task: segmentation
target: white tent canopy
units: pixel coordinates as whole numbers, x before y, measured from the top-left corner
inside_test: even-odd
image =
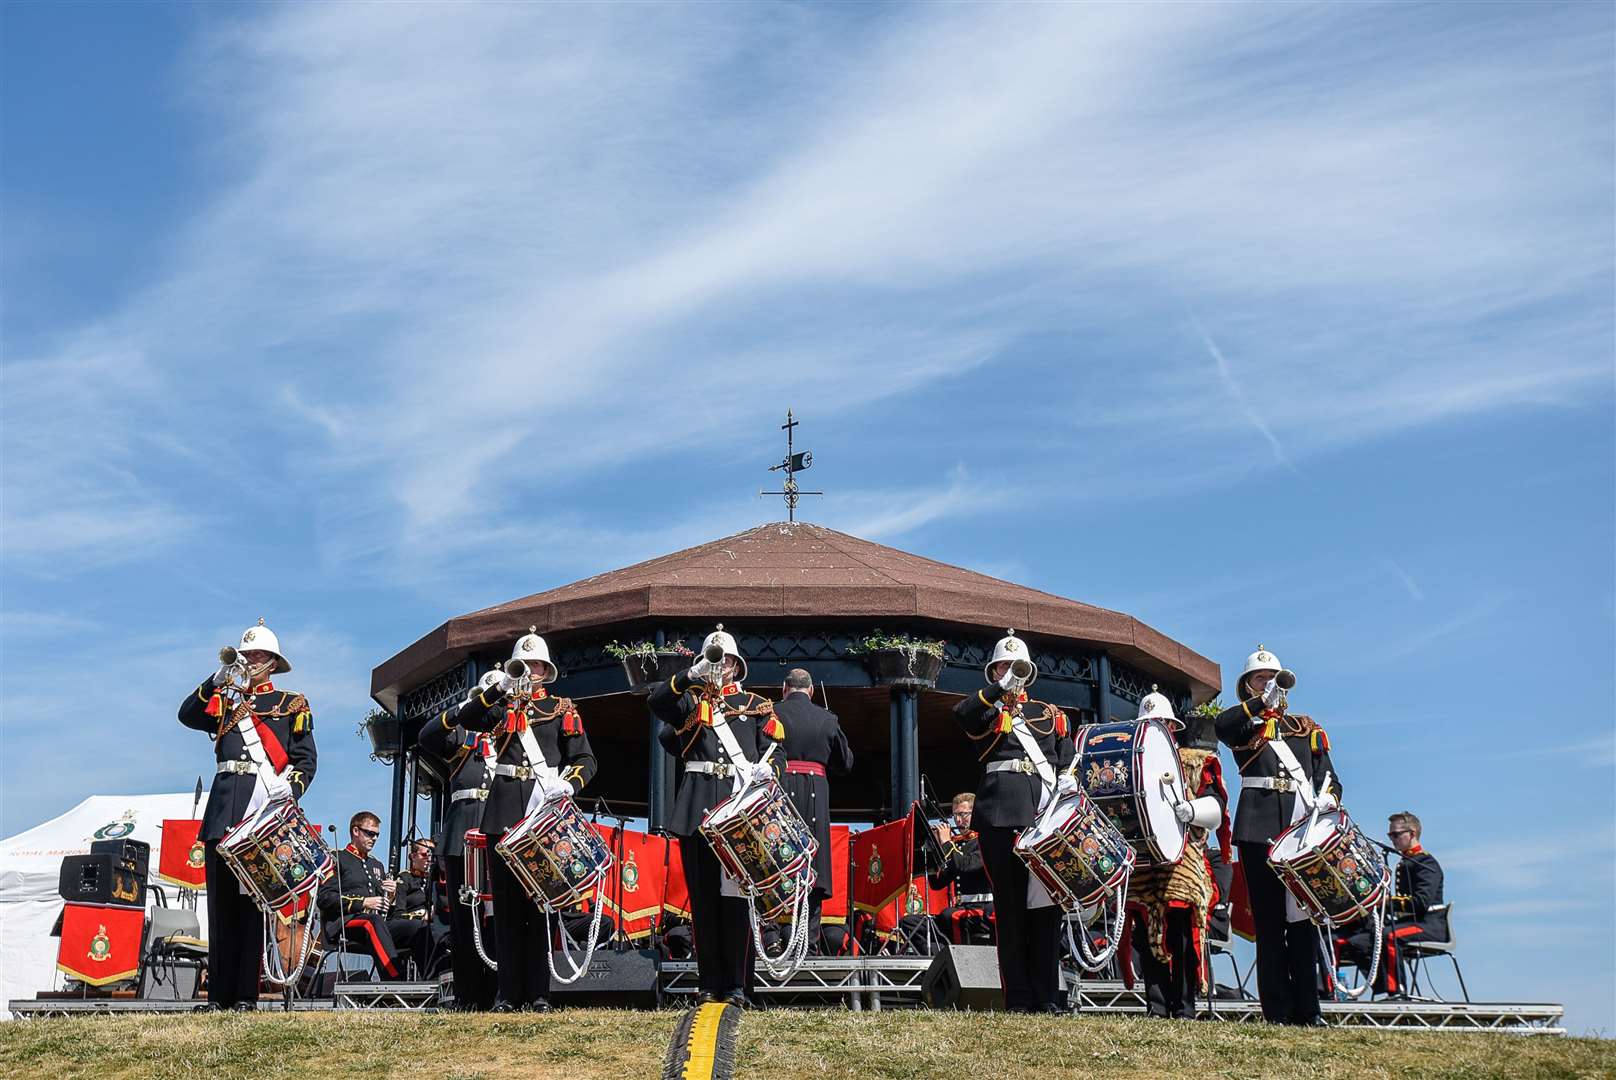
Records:
[[[87,853],[93,840],[129,837],[151,844],[151,875],[155,878],[161,841],[161,822],[166,819],[183,819],[193,817],[193,793],[89,797],[61,816],[0,842],[0,1016],[10,1017],[5,1004],[13,999],[28,998],[60,984],[55,965],[58,940],[49,934],[63,903],[58,892],[61,863],[65,856]],[[205,904],[197,911],[205,932]]]

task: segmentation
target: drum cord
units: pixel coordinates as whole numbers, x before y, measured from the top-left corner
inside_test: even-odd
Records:
[[[498,968],[497,962],[489,956],[484,945],[482,929],[483,917],[482,909],[484,905],[480,895],[474,894],[474,901],[468,905],[472,908],[471,915],[472,936],[475,951],[483,963],[490,969],[497,972]]]
[[[786,946],[778,957],[770,957],[764,946],[761,933],[761,921],[757,913],[756,896],[749,883],[743,882],[748,898],[748,914],[756,953],[772,978],[783,981],[793,976],[805,960],[809,943],[809,924],[808,913],[811,889],[812,863],[808,863],[809,873],[799,876],[792,905],[791,930]]]
[[[546,948],[547,961],[549,965],[552,980],[565,986],[578,981],[590,968],[599,938],[598,933],[605,906],[604,900],[601,896],[600,879],[595,886],[595,907],[589,930],[589,938],[584,950],[584,958],[581,967],[574,961],[571,948],[571,940],[559,911],[542,904],[541,908],[557,920],[562,957],[573,972],[569,977],[557,973],[554,957],[554,951]]]
[[[1132,871],[1131,863],[1125,870],[1116,888],[1111,893],[1102,909],[1102,926],[1107,942],[1106,948],[1094,951],[1088,929],[1085,925],[1081,935],[1074,940],[1071,919],[1064,920],[1068,944],[1075,958],[1084,969],[1092,973],[1099,971],[1109,964],[1116,954],[1120,944],[1118,937],[1124,925],[1124,917],[1127,893]],[[1110,899],[1115,896],[1115,921],[1113,922],[1109,909]],[[1079,914],[1080,909],[1070,914]]]
[[[312,900],[302,919],[293,918],[288,925],[294,928],[301,924],[305,929],[298,962],[288,973],[282,965],[279,944],[275,937],[273,920],[280,917],[273,911],[265,911],[264,932],[264,978],[274,986],[283,988],[293,982],[306,966],[313,950],[313,944],[319,924],[319,917]]]
[[[1321,941],[1325,948],[1325,955],[1332,959],[1331,978],[1337,988],[1351,1000],[1356,1000],[1372,988],[1379,971],[1384,941],[1384,928],[1390,901],[1389,889],[1372,915],[1374,927],[1374,950],[1369,970],[1365,979],[1358,987],[1350,989],[1340,986],[1335,974],[1337,955],[1334,939],[1335,924],[1327,919],[1319,929]]]

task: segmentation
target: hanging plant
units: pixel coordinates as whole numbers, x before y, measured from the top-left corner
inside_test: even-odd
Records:
[[[945,644],[942,640],[917,638],[907,634],[885,634],[877,628],[873,633],[848,645],[847,655],[862,658],[875,684],[910,689],[934,689],[945,659]]]
[[[621,662],[631,692],[646,693],[656,685],[667,680],[691,664],[694,653],[681,642],[672,642],[659,645],[652,641],[641,641],[625,645],[613,640],[603,648],[606,653]]]

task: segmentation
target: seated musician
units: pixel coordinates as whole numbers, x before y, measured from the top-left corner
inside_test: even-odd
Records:
[[[928,879],[933,888],[953,886],[955,890],[951,903],[937,917],[939,928],[946,938],[956,944],[993,944],[992,901],[991,885],[984,868],[977,835],[971,827],[975,793],[965,792],[956,795],[952,801],[952,827],[939,823],[934,828],[946,860],[943,866],[928,873]]]
[[[1401,996],[1405,995],[1401,974],[1401,947],[1405,942],[1423,940],[1448,941],[1449,931],[1443,893],[1443,873],[1436,859],[1421,846],[1421,822],[1412,812],[1405,811],[1390,815],[1388,836],[1400,857],[1396,867],[1392,911],[1383,933],[1383,953],[1373,992]],[[1336,941],[1340,959],[1368,971],[1375,938],[1374,927],[1365,920]]]
[[[339,926],[345,930],[348,943],[360,947],[374,956],[379,968],[387,979],[398,980],[408,977],[406,960],[414,960],[417,972],[424,972],[430,943],[429,925],[423,920],[387,917],[398,883],[387,876],[383,865],[370,854],[380,834],[380,820],[373,812],[361,811],[350,819],[351,843],[336,853],[337,870],[321,887],[317,900],[327,928],[327,943],[335,944]]]
[[[399,919],[430,920],[432,912],[431,896],[432,890],[432,868],[434,845],[430,838],[421,838],[410,842],[408,869],[400,874],[389,917]]]

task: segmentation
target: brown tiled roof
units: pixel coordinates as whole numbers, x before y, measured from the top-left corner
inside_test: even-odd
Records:
[[[372,691],[397,690],[407,677],[443,668],[438,659],[513,640],[532,625],[545,634],[648,618],[910,618],[992,629],[1014,627],[1018,632],[1103,645],[1116,657],[1149,671],[1171,670],[1183,676],[1197,698],[1220,687],[1218,665],[1125,614],[1067,599],[901,551],[819,526],[800,522],[764,525],[715,541],[454,618],[374,669]]]

